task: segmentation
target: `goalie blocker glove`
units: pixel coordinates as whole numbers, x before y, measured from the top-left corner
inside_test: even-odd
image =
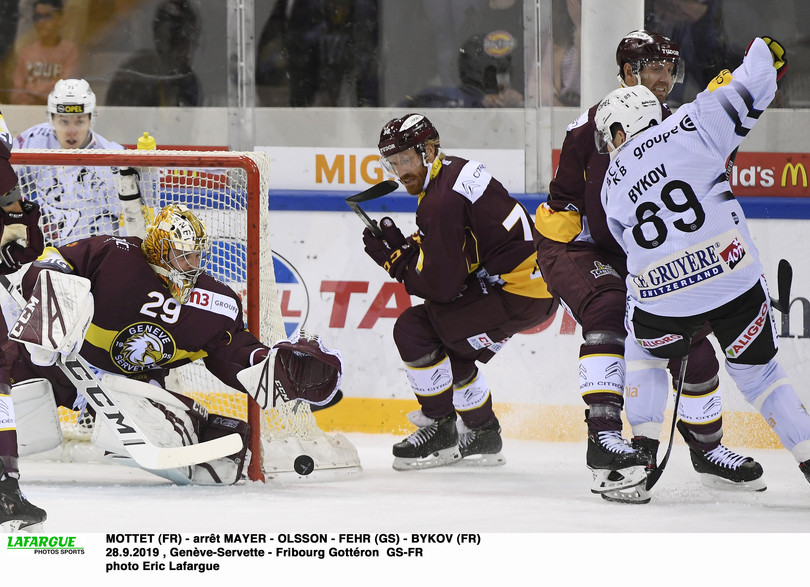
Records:
[[[40,207],[37,203],[29,201],[19,200],[22,212],[15,212],[0,210],[0,252],[0,273],[7,274],[18,270],[25,263],[33,262],[44,251],[44,238],[39,226],[39,222],[41,214]]]
[[[49,366],[55,363],[59,354],[66,357],[80,349],[94,313],[94,302],[90,282],[87,278],[52,270],[46,270],[39,273],[36,283],[29,298],[18,319],[9,331],[8,338],[24,343],[31,356],[31,361],[38,366]]]
[[[331,403],[337,394],[342,378],[343,369],[341,354],[337,351],[326,347],[319,336],[298,330],[288,339],[277,342],[271,349],[261,349],[255,352],[252,360],[253,366],[238,372],[237,377],[245,389],[257,402],[263,410],[288,401],[301,400],[316,406],[325,406]]]
[[[379,224],[383,237],[375,237],[367,227],[363,233],[363,240],[365,247],[365,251],[375,262],[386,270],[392,278],[402,283],[408,263],[418,252],[418,247],[406,239],[401,231],[390,217],[384,217]]]

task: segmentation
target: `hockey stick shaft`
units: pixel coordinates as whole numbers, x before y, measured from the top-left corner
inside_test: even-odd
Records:
[[[58,354],[56,363],[96,413],[106,419],[133,459],[144,469],[164,469],[182,467],[217,459],[239,452],[242,448],[242,440],[238,434],[233,434],[199,444],[177,447],[159,447],[151,443],[133,420],[118,407],[104,388],[87,362],[76,352],[65,358]],[[26,301],[11,282],[6,275],[0,275],[0,283],[13,300],[21,307],[25,307]]]
[[[358,216],[369,229],[375,237],[381,237],[382,233],[376,221],[370,218],[361,207],[360,203],[372,200],[386,195],[397,189],[398,183],[392,180],[389,180],[376,184],[364,191],[345,198],[346,202],[349,206]]]
[[[663,458],[658,466],[649,473],[647,479],[645,487],[648,492],[658,481],[662,475],[670,456],[673,444],[676,425],[678,418],[678,409],[686,375],[688,355],[682,358],[677,385],[674,406],[674,410],[671,427],[668,448]]]

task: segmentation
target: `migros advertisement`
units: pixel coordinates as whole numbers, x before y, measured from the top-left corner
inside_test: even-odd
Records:
[[[321,335],[327,344],[341,351],[345,367],[342,389],[346,398],[335,407],[315,413],[323,429],[351,432],[398,433],[411,431],[405,414],[417,407],[391,334],[396,318],[409,306],[423,301],[407,294],[403,286],[392,279],[365,254],[362,241],[363,223],[345,206],[345,211],[297,210],[271,210],[270,226],[281,310],[289,333],[300,325]],[[488,381],[505,436],[523,439],[574,441],[584,438],[584,403],[579,396],[578,359],[582,331],[562,306],[552,320],[524,333],[516,334],[481,371]],[[775,284],[777,262],[784,257],[793,264],[794,274],[790,315],[773,312],[780,339],[780,359],[805,402],[810,404],[810,390],[802,383],[810,380],[810,284],[803,253],[798,248],[806,228],[806,220],[752,220],[748,221],[770,283]],[[331,191],[332,201],[368,187],[366,179],[383,180],[375,155],[368,151],[308,149],[309,153],[287,153],[286,166],[274,158],[271,189],[279,189],[279,180],[290,189]],[[764,420],[744,400],[722,367],[720,372],[726,440],[732,446],[777,447],[779,443]],[[375,213],[370,205],[368,214],[378,220],[387,214],[406,235],[416,230],[413,212]],[[507,169],[514,164],[512,153],[495,159]],[[476,160],[488,160],[490,153],[474,153]],[[317,169],[323,182],[329,169],[331,182],[317,183]],[[343,184],[337,181],[341,176],[339,155],[343,155]],[[298,174],[298,185],[288,176]],[[712,338],[720,359],[721,352]]]

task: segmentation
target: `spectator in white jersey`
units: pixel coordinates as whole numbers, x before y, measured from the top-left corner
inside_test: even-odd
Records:
[[[597,141],[609,151],[612,159],[600,193],[611,233],[627,254],[627,360],[645,361],[659,384],[646,390],[648,403],[665,407],[669,388],[665,367],[669,359],[687,356],[693,336],[708,321],[724,353],[726,370],[747,401],[755,406],[797,461],[801,471],[810,482],[810,417],[776,358],[777,336],[764,272],[741,207],[733,195],[726,174],[726,163],[775,96],[778,81],[788,68],[784,47],[768,36],[752,40],[741,66],[731,72],[724,69],[700,95],[662,122],[660,108],[654,95],[643,86],[619,89],[607,95],[596,111]]]
[[[58,246],[77,239],[98,234],[118,234],[120,207],[118,200],[118,169],[107,167],[70,167],[40,166],[19,170],[21,188],[25,197],[39,203],[42,209],[44,231],[47,244]],[[82,79],[62,79],[57,82],[48,98],[47,111],[48,120],[24,131],[15,138],[15,147],[22,149],[101,149],[120,150],[124,148],[121,144],[108,140],[93,130],[97,117],[96,97],[88,82]],[[75,185],[93,187],[86,191],[79,190]]]

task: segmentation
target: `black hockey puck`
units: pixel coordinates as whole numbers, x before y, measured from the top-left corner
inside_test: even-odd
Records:
[[[296,472],[300,475],[304,476],[308,475],[312,473],[314,469],[314,461],[310,456],[306,455],[300,455],[295,459],[294,464],[294,468]]]

